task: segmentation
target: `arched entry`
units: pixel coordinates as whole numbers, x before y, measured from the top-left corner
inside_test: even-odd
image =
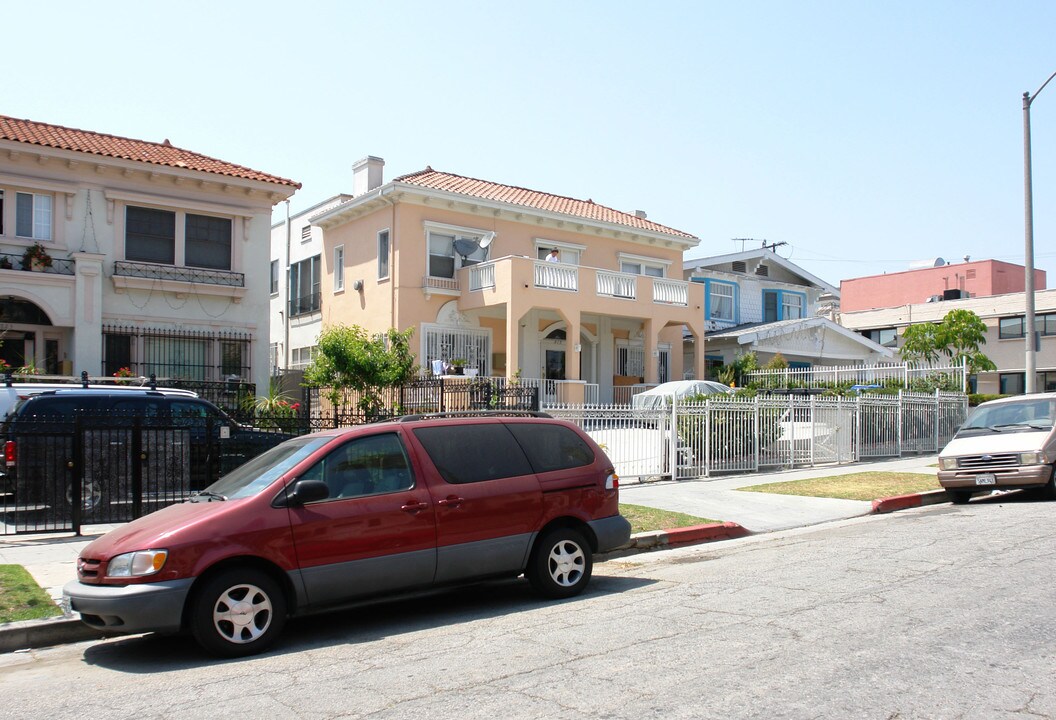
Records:
[[[0,297],[0,358],[6,366],[15,369],[30,365],[36,366],[39,371],[49,374],[60,374],[60,337],[47,313],[35,303],[15,297]]]
[[[543,330],[541,345],[541,377],[550,380],[566,380],[566,353],[567,343],[566,324],[562,321],[553,324]],[[589,383],[597,383],[597,338],[586,329],[582,329],[578,341],[581,348],[580,355],[580,379]]]

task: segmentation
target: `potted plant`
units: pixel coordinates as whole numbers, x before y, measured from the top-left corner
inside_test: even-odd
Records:
[[[122,384],[130,382],[132,381],[129,379],[136,377],[129,367],[120,367],[113,375],[117,380],[118,384]]]
[[[452,372],[455,375],[464,375],[467,362],[464,358],[455,358],[451,360]]]
[[[22,266],[23,270],[27,270],[40,271],[47,267],[51,267],[53,263],[51,256],[40,242],[36,242],[31,246],[27,247],[22,256]]]

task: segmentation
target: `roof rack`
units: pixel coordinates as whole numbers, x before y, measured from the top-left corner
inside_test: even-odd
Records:
[[[393,422],[405,422],[440,419],[487,417],[531,417],[552,419],[552,415],[539,411],[515,410],[477,410],[473,411],[451,411],[417,414],[400,416],[392,419]]]

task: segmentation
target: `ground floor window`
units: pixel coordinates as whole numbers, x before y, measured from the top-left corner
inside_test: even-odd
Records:
[[[211,381],[235,378],[247,378],[251,376],[250,357],[251,335],[237,332],[201,332],[155,328],[103,326],[103,375],[111,375],[126,367],[136,376],[156,375],[160,379],[169,379]]]
[[[422,327],[422,348],[421,363],[423,367],[430,367],[433,360],[441,360],[448,363],[456,359],[465,360],[466,367],[478,369],[480,375],[485,376],[490,375],[491,345],[491,334],[489,330],[478,328],[458,328],[427,324]]]
[[[1004,394],[1012,395],[1019,394],[1025,393],[1025,373],[1003,373],[999,375],[999,393]]]
[[[622,376],[633,376],[644,377],[644,347],[640,344],[631,344],[624,341],[617,341],[616,353],[615,374]]]

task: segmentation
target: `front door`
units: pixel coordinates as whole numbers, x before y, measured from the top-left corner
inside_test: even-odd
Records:
[[[414,477],[398,433],[389,432],[353,439],[337,447],[302,475],[302,479],[324,480],[330,489],[330,499],[290,510],[292,535],[309,604],[317,606],[385,592],[426,586],[432,583],[436,567],[436,535],[434,510],[427,487],[420,477]]]
[[[544,368],[545,378],[549,380],[565,380],[565,350],[547,349],[545,352],[545,366]]]

